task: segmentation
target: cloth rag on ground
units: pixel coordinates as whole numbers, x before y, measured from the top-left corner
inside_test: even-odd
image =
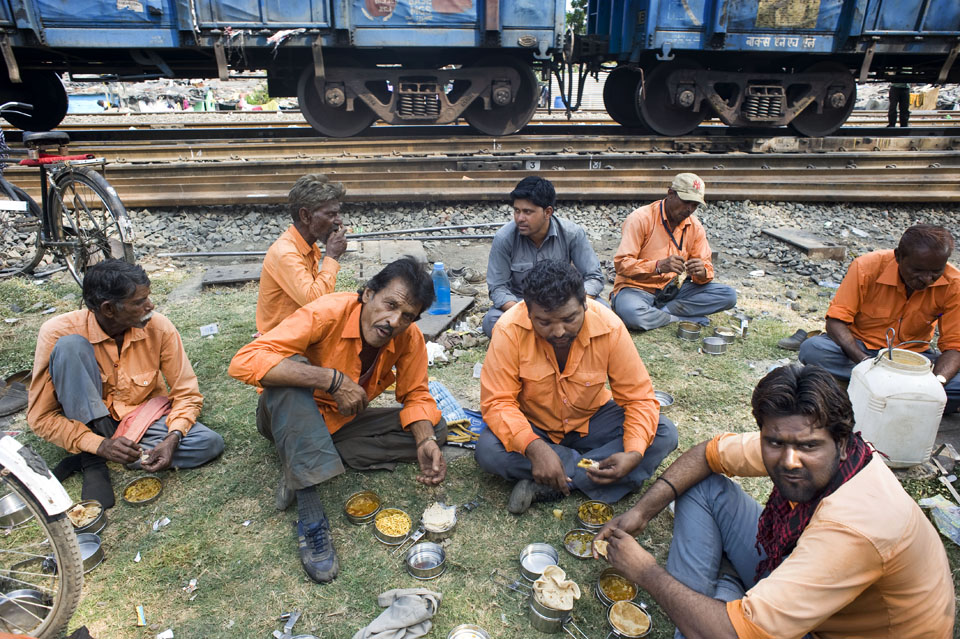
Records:
[[[134,443],[138,443],[151,425],[162,417],[170,413],[173,405],[167,396],[156,396],[139,406],[123,418],[112,437],[113,440],[123,436]]]
[[[425,635],[431,630],[433,624],[430,620],[436,612],[442,599],[442,594],[422,588],[389,590],[379,595],[377,601],[379,606],[387,608],[376,619],[367,626],[357,631],[352,639],[416,639]]]
[[[438,381],[430,380],[428,383],[428,388],[431,395],[434,399],[445,421],[449,424],[452,422],[465,421],[469,419],[462,406],[445,385]]]

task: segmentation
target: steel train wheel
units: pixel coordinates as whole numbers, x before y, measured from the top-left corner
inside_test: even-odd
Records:
[[[12,493],[23,503],[31,518],[11,528],[3,529],[6,534],[0,535],[0,586],[5,594],[0,600],[0,632],[50,639],[60,635],[75,610],[80,598],[82,583],[82,561],[73,526],[65,515],[48,516],[36,499],[12,474],[6,475],[0,474],[0,493]]]
[[[844,85],[844,93],[846,100],[845,106],[833,108],[824,103],[822,112],[817,112],[815,103],[811,103],[792,120],[788,125],[794,132],[807,137],[823,137],[833,133],[842,126],[853,110],[856,100],[857,88],[853,77],[847,67],[836,62],[825,61],[814,64],[804,72],[833,73],[837,74],[837,83]]]
[[[684,135],[694,130],[705,118],[708,114],[707,110],[694,111],[693,108],[685,108],[673,103],[668,88],[668,80],[671,73],[684,69],[699,69],[698,65],[692,62],[679,60],[654,66],[646,75],[645,85],[638,99],[641,119],[654,131],[662,135],[677,136]]]
[[[0,187],[0,198],[14,201],[27,202],[26,211],[14,211],[0,210],[0,273],[0,277],[5,277],[32,272],[42,259],[44,254],[44,248],[41,242],[42,214],[40,206],[22,189],[8,182],[11,192],[7,193]]]
[[[77,167],[58,177],[48,193],[54,219],[58,220],[59,240],[72,244],[61,248],[68,269],[76,281],[82,285],[84,274],[89,266],[110,258],[121,259],[129,263],[135,263],[133,243],[123,241],[123,236],[132,233],[132,227],[123,205],[112,188],[103,177],[89,167]],[[127,232],[121,233],[123,226]]]
[[[503,106],[494,106],[489,110],[485,110],[482,98],[478,98],[471,103],[464,112],[464,117],[470,125],[484,134],[494,136],[510,135],[520,130],[531,120],[536,109],[539,95],[537,80],[532,68],[512,58],[501,56],[496,56],[483,59],[475,66],[494,67],[512,67],[520,73],[520,86],[511,103]]]
[[[0,82],[0,103],[11,101],[23,102],[34,106],[30,117],[9,112],[3,116],[12,126],[29,131],[48,131],[59,125],[67,113],[68,99],[65,89],[58,75],[52,71],[22,71],[22,83],[14,83],[5,77]]]
[[[298,98],[301,111],[308,123],[316,130],[329,137],[350,137],[358,134],[370,126],[377,118],[376,114],[363,101],[358,98],[354,100],[354,111],[347,111],[346,106],[336,107],[328,106],[318,91],[314,80],[315,76],[312,66],[307,66],[301,75],[298,84]]]
[[[607,76],[603,90],[603,100],[606,111],[614,120],[625,127],[636,128],[647,128],[640,115],[638,101],[638,93],[643,75],[640,71],[626,67],[618,67]]]

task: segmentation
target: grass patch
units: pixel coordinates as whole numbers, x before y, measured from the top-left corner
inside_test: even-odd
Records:
[[[257,285],[207,290],[198,299],[166,303],[166,295],[191,274],[182,270],[153,273],[154,301],[180,330],[206,400],[200,420],[223,435],[227,446],[222,458],[199,470],[164,472],[164,494],[157,502],[138,509],[121,503],[109,512],[110,522],[103,535],[106,561],[86,578],[83,598],[69,629],[86,624],[95,637],[145,638],[171,627],[178,637],[264,637],[280,627],[279,614],[296,608],[305,613],[294,632],[347,639],[379,613],[375,596],[389,588],[425,586],[444,594],[431,636],[441,638],[457,623],[477,623],[501,639],[525,639],[538,634],[530,628],[522,599],[490,582],[492,569],[519,578],[517,555],[528,542],[545,541],[560,549],[562,535],[575,524],[576,497],[560,503],[563,519],[552,516],[553,504],[537,505],[521,518],[505,513],[510,485],[480,471],[470,455],[450,463],[447,481],[433,489],[416,484],[414,465],[402,465],[394,472],[348,472],[320,487],[341,561],[341,574],[333,584],[318,587],[303,574],[296,551],[295,508],[280,514],[272,507],[279,466],[273,446],[256,433],[254,422],[256,391],[227,376],[229,358],[253,335]],[[760,284],[745,291],[741,305],[758,319],[751,324],[749,339],[732,345],[726,357],[698,354],[696,344],[678,341],[670,327],[633,336],[656,387],[671,392],[677,401],[669,416],[678,424],[681,451],[723,430],[746,431],[755,428],[749,409],[750,392],[769,367],[786,354],[774,345],[796,327],[779,319],[773,295]],[[448,570],[441,578],[423,584],[404,573],[400,560],[373,538],[371,528],[350,526],[341,512],[346,496],[363,488],[377,491],[388,505],[402,508],[415,517],[434,499],[460,504],[482,495],[482,507],[463,516],[447,548]],[[8,374],[31,366],[37,328],[47,317],[35,311],[10,312],[11,303],[26,310],[40,302],[64,312],[78,307],[77,289],[68,281],[39,285],[23,280],[0,281],[0,315],[20,318],[16,324],[0,324],[0,373]],[[603,608],[592,594],[595,579],[606,564],[563,555],[561,565],[586,593],[576,607],[576,623],[592,638],[607,634]],[[471,408],[479,406],[479,383],[471,377],[474,363],[483,359],[484,350],[478,347],[459,359],[430,371]],[[673,521],[662,513],[641,536],[641,543],[665,562]],[[646,594],[640,594],[651,606],[655,626],[651,637],[672,638],[672,624]],[[21,437],[53,464],[65,453],[28,433]],[[936,481],[910,481],[906,488],[915,498],[944,491]],[[770,490],[767,480],[743,481],[748,491],[763,501]],[[360,281],[347,269],[338,277],[338,290],[355,290]],[[112,464],[117,489],[137,474]],[[198,327],[218,321],[221,332],[212,338],[200,338]],[[135,606],[145,605],[149,628],[135,628]],[[947,549],[955,574],[960,566],[960,551],[948,540]],[[65,482],[68,492],[78,499],[81,479],[77,475]],[[151,523],[166,515],[172,523],[154,533]],[[625,512],[636,498],[628,497],[614,506],[617,513]],[[196,577],[200,587],[192,596],[181,589]],[[11,427],[27,428],[22,412]],[[810,303],[826,306],[827,301],[814,296]]]

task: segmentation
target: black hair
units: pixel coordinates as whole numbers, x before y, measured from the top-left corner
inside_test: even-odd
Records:
[[[557,260],[544,260],[537,263],[527,274],[522,285],[522,296],[527,305],[535,304],[547,311],[552,311],[566,304],[572,296],[581,304],[585,306],[586,296],[583,277],[570,263]]]
[[[936,254],[945,254],[949,256],[954,248],[954,239],[952,235],[946,228],[937,225],[923,224],[918,224],[908,228],[901,237],[898,246],[898,254],[903,255],[915,255],[920,249],[926,249]]]
[[[414,302],[421,304],[420,313],[426,311],[432,304],[435,297],[432,278],[412,256],[406,256],[388,264],[380,271],[370,279],[358,291],[361,301],[364,290],[369,289],[375,293],[384,289],[395,279],[399,278],[404,282]]]
[[[332,182],[326,174],[312,173],[301,176],[288,193],[288,209],[294,223],[300,222],[299,211],[304,208],[311,212],[320,206],[325,202],[342,198],[347,190],[341,182]]]
[[[547,179],[537,176],[528,176],[519,182],[510,195],[511,202],[521,199],[529,200],[539,207],[545,208],[550,207],[555,207],[556,199],[556,192],[552,183]]]
[[[150,286],[150,280],[143,268],[137,265],[116,259],[107,259],[88,268],[85,272],[82,287],[82,294],[85,305],[90,311],[98,312],[103,302],[109,301],[120,303],[131,296],[135,291],[137,286]]]
[[[837,445],[847,439],[853,430],[854,420],[852,406],[847,393],[827,370],[817,365],[790,365],[777,368],[767,374],[757,385],[752,396],[753,415],[760,428],[765,419],[798,415],[812,418],[817,426],[826,428]]]

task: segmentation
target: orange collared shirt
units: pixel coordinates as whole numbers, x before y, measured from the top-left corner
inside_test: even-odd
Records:
[[[955,608],[954,589],[950,566],[939,534],[877,454],[860,472],[820,502],[790,555],[774,570],[745,593],[743,598],[725,604],[728,616],[740,639],[799,639],[809,633],[818,639],[950,639],[953,635]],[[706,456],[712,471],[733,476],[767,476],[762,462],[760,432],[719,435],[708,443]]]
[[[167,318],[156,311],[145,328],[130,328],[124,335],[122,353],[118,355],[116,342],[104,333],[92,312],[84,309],[67,313],[47,320],[41,327],[37,339],[27,418],[28,424],[37,435],[72,453],[83,451],[95,453],[104,438],[90,430],[84,423],[65,418],[56,396],[49,370],[49,359],[54,346],[60,337],[75,334],[84,337],[92,344],[101,377],[104,403],[114,419],[120,420],[143,403],[156,396],[168,396],[173,406],[166,420],[168,429],[186,434],[195,422],[203,404],[196,377],[184,349],[179,333]]]
[[[361,304],[355,292],[341,292],[322,296],[297,310],[273,329],[239,350],[230,363],[228,371],[231,376],[245,383],[260,387],[263,376],[284,359],[296,354],[304,355],[312,365],[337,369],[358,383],[361,375],[360,353],[363,347],[360,323]],[[417,421],[426,420],[437,425],[441,415],[428,389],[427,353],[422,332],[412,323],[405,331],[393,337],[381,350],[373,365],[374,369],[362,386],[371,400],[396,380],[396,399],[403,404],[399,420],[404,428]],[[355,417],[339,415],[335,401],[324,390],[314,389],[314,398],[330,432],[334,433]]]
[[[266,333],[303,305],[321,296],[334,292],[339,266],[337,260],[323,256],[317,244],[309,245],[292,224],[268,249],[262,267],[256,311],[256,324],[259,332]]]
[[[901,279],[893,250],[880,250],[858,257],[851,264],[826,313],[826,317],[836,319],[848,324],[853,335],[871,349],[886,348],[886,330],[891,327],[896,330],[896,343],[914,340],[929,341],[933,339],[935,326],[939,323],[940,335],[937,346],[941,351],[960,350],[960,271],[948,263],[944,274],[926,289],[914,292],[907,299],[906,288]],[[926,344],[906,344],[902,348],[919,352],[929,349]]]
[[[702,259],[706,272],[706,278],[690,277],[696,284],[705,284],[713,279],[712,251],[707,240],[704,227],[693,214],[673,229],[673,238],[683,250],[678,250],[661,221],[663,217],[663,200],[637,209],[627,216],[622,227],[622,238],[614,258],[616,276],[611,297],[615,296],[624,287],[638,288],[654,294],[668,284],[675,274],[657,274],[656,269],[657,261],[672,255],[680,255],[685,261],[694,258]]]
[[[564,370],[560,371],[553,347],[535,334],[524,302],[517,303],[497,321],[481,372],[481,404],[483,418],[508,451],[523,453],[536,436],[530,424],[545,431],[556,444],[569,432],[587,433],[590,417],[612,398],[625,410],[623,441],[625,451],[643,453],[654,439],[659,419],[659,408],[653,393],[652,383],[624,324],[611,310],[592,300],[588,300],[582,328],[571,346]],[[606,389],[608,378],[611,390]]]

